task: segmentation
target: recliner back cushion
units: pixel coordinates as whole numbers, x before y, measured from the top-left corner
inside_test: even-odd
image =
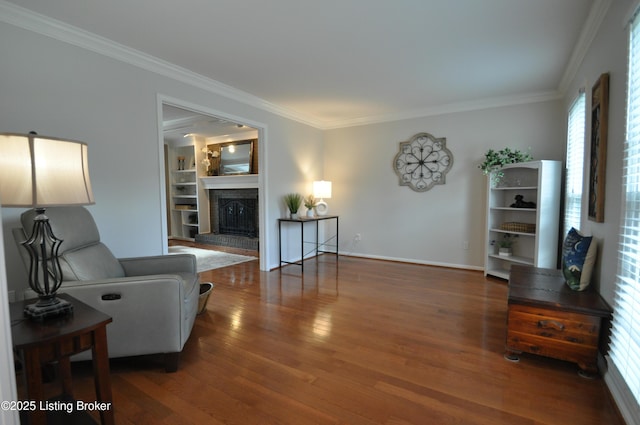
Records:
[[[45,214],[49,219],[50,225],[55,236],[63,241],[59,249],[59,254],[74,250],[101,242],[97,226],[89,211],[82,207],[75,206],[73,207],[51,207],[46,209]],[[27,210],[21,216],[21,223],[26,235],[30,235],[33,227],[34,220],[37,215],[34,210]]]
[[[63,270],[63,277],[65,281],[74,280],[95,280],[125,277],[125,273],[119,261],[113,255],[109,249],[102,243],[98,243],[75,251],[67,252],[62,256],[61,262],[61,266]],[[62,264],[66,262],[66,267]]]
[[[48,218],[54,235],[63,241],[59,249],[60,262],[64,280],[93,280],[124,277],[125,273],[120,263],[106,246],[100,242],[98,229],[89,211],[82,207],[50,207],[44,212]],[[37,215],[34,210],[28,210],[21,215],[22,226],[27,235],[31,234],[34,220]]]

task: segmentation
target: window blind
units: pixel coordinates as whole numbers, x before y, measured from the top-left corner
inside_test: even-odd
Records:
[[[585,132],[585,93],[582,89],[579,94],[569,108],[567,132],[567,145],[565,162],[566,166],[565,189],[564,226],[564,236],[573,227],[580,230],[581,220],[581,213],[583,186],[583,175]]]
[[[611,342],[609,355],[612,363],[611,368],[613,373],[623,379],[635,401],[633,409],[637,415],[640,398],[640,28],[639,19],[635,18],[630,27],[628,85],[626,138],[624,147],[622,208],[620,236],[618,246],[618,265]]]

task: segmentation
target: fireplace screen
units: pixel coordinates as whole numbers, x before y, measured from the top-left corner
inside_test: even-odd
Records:
[[[253,237],[257,236],[256,213],[256,199],[227,199],[221,198],[218,202],[219,228],[219,233],[223,234],[238,235]]]

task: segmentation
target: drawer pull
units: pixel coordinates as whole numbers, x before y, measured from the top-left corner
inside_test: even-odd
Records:
[[[539,328],[552,328],[561,331],[565,330],[564,329],[564,324],[557,321],[551,320],[540,320],[537,324]]]

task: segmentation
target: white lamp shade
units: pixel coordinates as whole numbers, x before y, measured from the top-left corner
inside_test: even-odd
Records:
[[[330,181],[326,181],[322,180],[323,181],[313,181],[313,194],[315,198],[326,199],[330,199],[332,192],[332,185]]]
[[[3,206],[22,207],[43,207],[69,205],[84,205],[93,204],[94,200],[88,170],[87,144],[80,142],[44,137],[33,134],[0,134],[0,199]]]

